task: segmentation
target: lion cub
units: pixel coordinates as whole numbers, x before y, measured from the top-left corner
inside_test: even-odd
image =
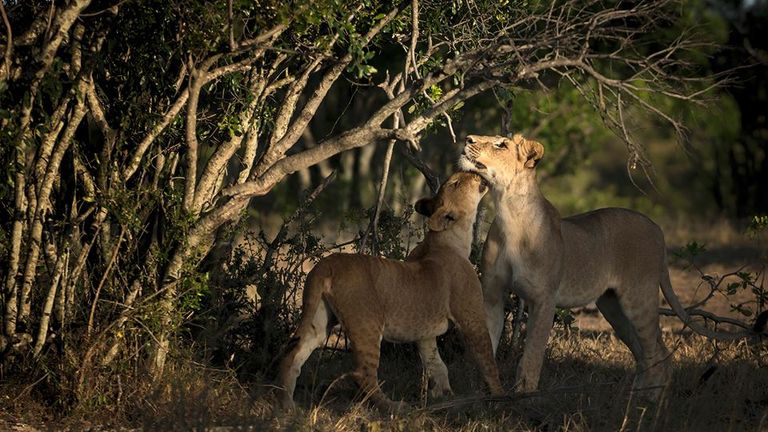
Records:
[[[351,373],[356,382],[378,406],[388,409],[398,409],[401,405],[390,400],[380,389],[377,376],[381,339],[396,342],[416,342],[427,373],[434,384],[433,394],[450,393],[447,372],[437,351],[435,338],[447,331],[451,320],[463,334],[470,352],[474,353],[489,389],[494,396],[502,392],[489,334],[486,328],[481,287],[477,274],[468,260],[477,206],[488,188],[478,175],[467,173],[456,173],[445,182],[434,199],[423,199],[416,203],[416,211],[429,217],[427,224],[429,230],[424,241],[417,246],[405,262],[359,254],[336,253],[321,260],[308,275],[304,289],[302,316],[292,341],[295,345],[282,361],[279,373],[280,402],[284,408],[292,408],[295,385],[302,366],[313,351],[323,344],[336,319],[340,322],[351,342],[356,369]]]

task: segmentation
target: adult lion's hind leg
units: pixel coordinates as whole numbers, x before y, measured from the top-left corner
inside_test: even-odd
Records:
[[[638,392],[641,398],[654,402],[660,400],[669,382],[671,373],[670,368],[670,355],[662,340],[659,322],[658,305],[658,287],[651,284],[641,284],[634,289],[617,295],[618,302],[637,339],[637,344],[640,348],[639,353],[633,350],[638,366],[638,371],[633,386],[633,391]]]
[[[602,314],[612,327],[616,333],[617,337],[628,347],[638,363],[638,374],[644,371],[644,367],[640,367],[640,362],[644,362],[642,348],[636,335],[634,327],[622,310],[614,290],[610,289],[600,297],[599,297],[595,303]]]

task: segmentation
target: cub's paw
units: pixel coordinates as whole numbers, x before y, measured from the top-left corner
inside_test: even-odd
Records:
[[[431,399],[440,399],[450,397],[454,395],[454,394],[450,386],[439,386],[435,385],[430,389],[429,394]]]

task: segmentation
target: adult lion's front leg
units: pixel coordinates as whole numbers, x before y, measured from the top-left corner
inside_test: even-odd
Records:
[[[526,392],[533,391],[537,389],[548,339],[553,323],[553,317],[555,313],[555,306],[554,302],[548,301],[540,301],[538,302],[529,302],[529,310],[524,352],[517,369],[517,380],[515,384],[515,391],[520,392]]]

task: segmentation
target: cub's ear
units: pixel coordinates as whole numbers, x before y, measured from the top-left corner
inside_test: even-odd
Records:
[[[537,164],[539,160],[543,158],[544,152],[544,148],[542,144],[536,141],[527,139],[523,139],[520,149],[521,157],[525,158],[524,166],[527,168],[534,168]]]
[[[434,211],[434,200],[431,198],[422,198],[417,201],[414,206],[415,211],[420,214],[428,217],[432,215]]]
[[[456,219],[456,215],[452,212],[447,209],[443,208],[439,208],[430,216],[427,222],[427,225],[430,231],[440,232],[446,230],[450,225],[454,223]]]

